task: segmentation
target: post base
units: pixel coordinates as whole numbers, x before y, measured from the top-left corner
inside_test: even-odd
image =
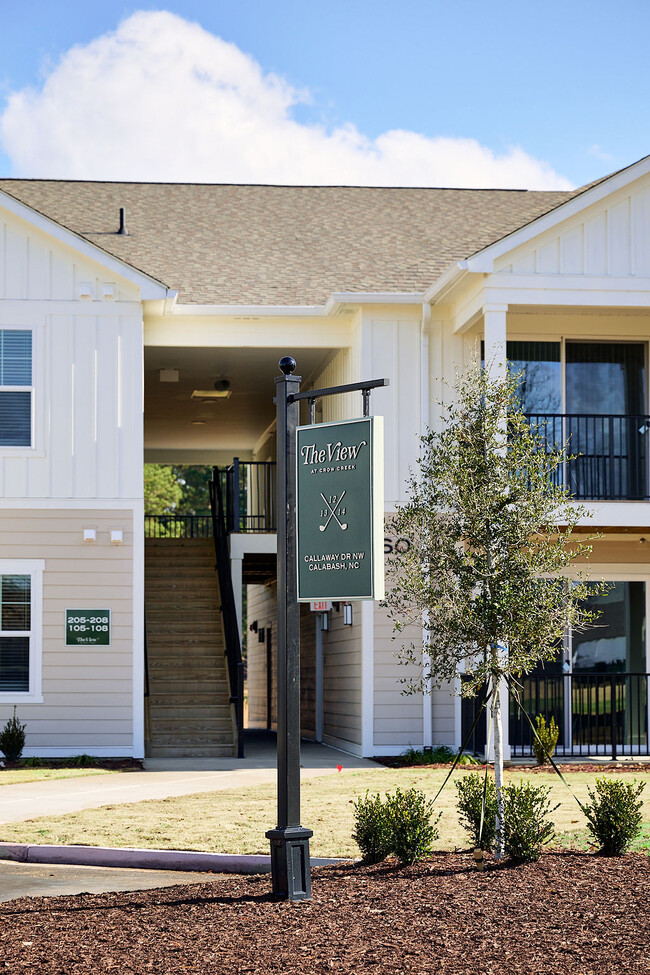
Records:
[[[294,901],[311,899],[311,876],[309,846],[309,838],[313,835],[313,831],[299,826],[272,829],[266,832],[266,836],[270,841],[273,892],[276,896]]]

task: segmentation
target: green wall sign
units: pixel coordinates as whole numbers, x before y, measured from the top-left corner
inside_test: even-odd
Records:
[[[383,537],[384,533],[383,490],[383,417],[369,417],[334,423],[309,425],[297,428],[297,528],[298,600],[302,602],[324,599],[335,600],[379,599],[384,597]]]
[[[65,646],[110,646],[111,642],[110,621],[111,611],[106,609],[100,610],[78,609],[65,609]]]

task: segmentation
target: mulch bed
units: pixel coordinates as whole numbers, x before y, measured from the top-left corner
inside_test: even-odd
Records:
[[[0,758],[0,772],[18,769],[63,769],[96,768],[111,770],[134,771],[142,771],[144,767],[143,760],[131,758],[103,758],[89,757],[89,760],[82,763],[73,763],[68,759],[39,759],[37,765],[32,765],[24,760],[20,760],[13,762]]]
[[[227,877],[213,883],[133,893],[17,900],[0,905],[0,970],[52,975],[113,972],[123,975],[178,975],[197,972],[203,975],[261,975],[329,973],[409,973],[523,975],[647,975],[650,970],[650,858],[637,854],[611,860],[577,852],[545,854],[537,864],[488,863],[484,872],[476,871],[471,854],[437,854],[424,863],[405,868],[389,862],[371,867],[348,863],[313,871],[313,901],[297,906],[271,898],[269,877]]]
[[[564,775],[575,772],[584,772],[597,774],[621,772],[650,773],[650,762],[618,762],[564,763],[556,761],[556,765]],[[434,769],[449,770],[452,763],[414,764],[406,762],[402,755],[393,757],[383,757],[372,759],[378,763],[391,768],[399,769],[410,768],[415,771],[419,769]],[[523,774],[550,773],[554,772],[552,764],[548,763],[544,765],[505,764],[504,769],[504,774]],[[455,771],[466,772],[473,772],[485,770],[485,764],[459,764]]]

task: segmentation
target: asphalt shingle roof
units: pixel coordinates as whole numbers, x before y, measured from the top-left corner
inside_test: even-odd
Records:
[[[288,186],[133,183],[0,179],[0,189],[178,292],[181,303],[295,305],[324,303],[332,292],[423,292],[454,261],[465,258],[573,197],[576,193],[542,191],[351,187],[294,187]],[[120,206],[125,208],[128,236],[117,236]]]

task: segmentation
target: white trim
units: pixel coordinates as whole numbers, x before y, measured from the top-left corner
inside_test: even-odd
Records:
[[[144,690],[144,658],[145,596],[144,590],[145,562],[144,511],[144,500],[133,511],[133,535],[132,558],[133,586],[132,666],[133,672],[133,740],[132,757],[137,758],[144,758],[145,749]]]
[[[56,498],[10,498],[2,497],[0,501],[0,510],[4,509],[29,510],[95,510],[99,511],[112,510],[133,510],[142,500],[135,498],[127,499],[112,499],[98,498],[82,499]]]
[[[191,304],[176,302],[172,310],[172,316],[191,317],[265,318],[270,317],[288,318],[295,317],[323,317],[327,315],[326,305],[288,305],[220,304]]]
[[[158,299],[168,297],[168,288],[156,279],[111,255],[90,241],[40,213],[8,194],[0,187],[0,206],[15,216],[67,246],[139,287],[142,299]]]
[[[364,757],[364,753],[360,745],[326,734],[323,734],[323,744],[327,745],[340,751],[358,757]]]
[[[42,688],[43,626],[43,575],[45,568],[45,560],[0,559],[0,576],[14,574],[31,576],[30,592],[30,628],[28,632],[29,640],[29,692],[0,692],[0,704],[4,704],[43,703]],[[20,633],[15,634],[24,636],[27,631]]]
[[[420,292],[333,292],[323,305],[315,305],[225,304],[195,304],[175,302],[166,304],[165,314],[169,313],[170,307],[172,316],[199,317],[207,316],[218,317],[246,317],[258,318],[276,317],[281,318],[304,317],[329,317],[340,313],[344,305],[349,304],[361,305],[374,304],[422,304],[425,296]]]
[[[446,293],[453,289],[460,280],[467,275],[468,262],[465,260],[453,263],[439,278],[438,277],[424,293],[424,300],[432,304],[439,301]]]
[[[360,605],[361,631],[361,722],[362,750],[364,755],[373,754],[374,744],[374,602],[365,599]]]
[[[229,535],[228,540],[229,552],[231,560],[242,560],[247,553],[256,554],[277,554],[277,533],[234,532]]]

